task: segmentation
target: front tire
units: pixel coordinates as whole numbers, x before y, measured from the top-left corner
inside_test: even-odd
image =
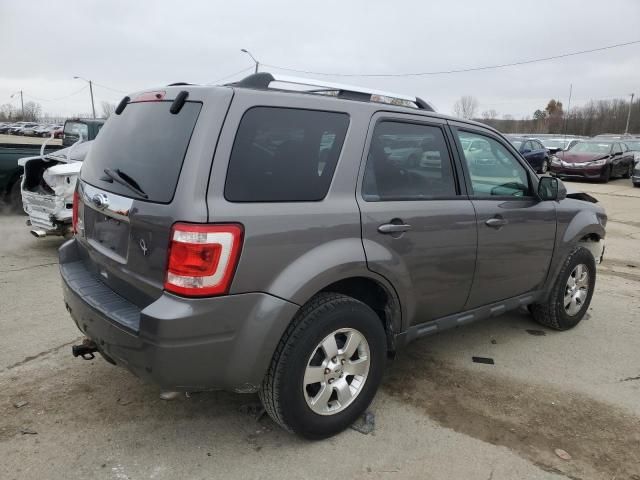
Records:
[[[611,178],[612,172],[612,167],[610,166],[606,166],[601,178],[601,182],[606,183],[608,183]]]
[[[542,163],[540,171],[540,174],[544,174],[548,173],[549,169],[549,159],[545,158]]]
[[[287,430],[309,439],[322,439],[336,434],[348,427],[362,415],[374,397],[382,378],[386,356],[386,336],[381,320],[371,308],[356,299],[340,294],[327,292],[318,294],[302,307],[280,341],[262,385],[259,394],[266,411],[276,423]]]
[[[576,247],[567,258],[554,283],[546,301],[539,303],[533,304],[531,310],[534,318],[538,323],[557,330],[567,330],[576,326],[583,318],[590,304],[595,285],[596,275],[595,259],[590,251],[583,247]]]
[[[627,179],[632,177],[634,169],[634,162],[630,163],[628,168],[626,172],[623,174],[622,178]]]

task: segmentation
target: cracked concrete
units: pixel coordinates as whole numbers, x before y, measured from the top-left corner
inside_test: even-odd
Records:
[[[377,425],[374,432],[365,436],[351,429],[324,442],[305,442],[279,429],[266,417],[256,420],[245,406],[257,402],[257,397],[218,392],[198,393],[169,402],[158,399],[158,389],[99,359],[89,362],[70,357],[70,345],[80,338],[62,303],[55,251],[63,239],[30,237],[23,217],[0,217],[3,238],[0,254],[0,479],[83,478],[101,479],[250,478],[325,478],[335,474],[335,458],[341,459],[341,477],[360,479],[443,479],[498,480],[529,479],[640,479],[640,314],[640,252],[638,248],[640,197],[623,179],[607,184],[571,184],[576,189],[582,187],[603,202],[610,216],[605,261],[599,271],[597,288],[588,317],[572,332],[554,332],[535,324],[525,312],[516,312],[417,341],[388,368],[382,388],[371,407]],[[495,366],[472,363],[472,355],[495,358]],[[570,453],[572,460],[562,460],[553,452],[558,447]],[[527,330],[545,331],[546,335],[530,335]],[[13,404],[19,402],[29,402],[18,410]]]

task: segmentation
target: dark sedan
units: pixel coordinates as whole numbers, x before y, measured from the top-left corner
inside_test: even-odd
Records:
[[[569,178],[597,180],[607,182],[610,178],[617,177],[629,178],[633,174],[634,160],[634,155],[624,143],[613,141],[605,141],[591,140],[579,142],[569,150],[560,152],[552,159],[550,169],[551,173],[561,178]]]
[[[528,162],[536,172],[544,174],[548,171],[549,165],[549,152],[539,140],[525,137],[508,137],[510,141]]]

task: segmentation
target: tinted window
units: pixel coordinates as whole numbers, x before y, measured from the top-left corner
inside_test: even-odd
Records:
[[[257,107],[246,112],[241,121],[234,143],[229,163],[225,187],[225,198],[231,201],[248,202],[316,201],[324,198],[329,188],[344,141],[349,122],[348,114],[296,109]]]
[[[622,152],[622,148],[621,148],[620,144],[616,143],[613,147],[613,153],[620,153]]]
[[[365,201],[416,200],[452,196],[456,195],[456,185],[449,153],[442,130],[437,127],[388,121],[383,121],[376,125],[368,154],[363,183],[362,194]]]
[[[85,140],[88,139],[88,127],[86,124],[78,122],[66,122],[64,128],[64,134],[67,136],[77,137],[81,134]]]
[[[530,194],[528,177],[526,169],[520,163],[501,143],[490,137],[468,132],[457,131],[462,146],[466,143],[471,146],[463,149],[464,157],[470,173],[472,188],[475,196],[525,196]]]
[[[172,102],[145,102],[128,104],[120,115],[112,115],[101,130],[86,158],[81,173],[81,178],[87,182],[105,190],[129,197],[141,198],[130,189],[116,182],[108,183],[104,172],[105,168],[119,171],[136,182],[147,195],[150,201],[168,203],[173,198],[186,151],[201,107],[200,103],[186,102],[178,114],[171,114],[169,110]]]

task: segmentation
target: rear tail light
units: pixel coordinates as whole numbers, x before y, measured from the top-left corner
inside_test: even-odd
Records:
[[[79,196],[77,188],[74,192],[73,196],[72,205],[72,225],[73,233],[76,234],[77,232],[78,221],[79,201]]]
[[[172,227],[168,258],[168,262],[164,290],[184,296],[213,296],[227,293],[232,280],[242,247],[243,233],[242,226],[237,224],[213,224],[209,225],[199,224],[177,223]]]

